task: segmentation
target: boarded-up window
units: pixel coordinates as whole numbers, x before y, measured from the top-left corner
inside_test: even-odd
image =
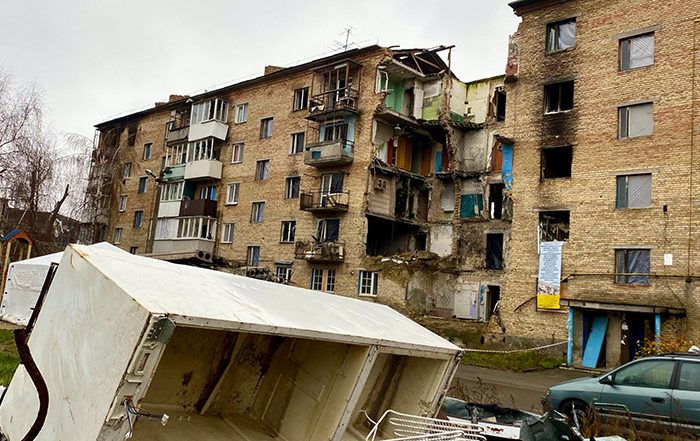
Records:
[[[649,34],[639,35],[620,40],[620,70],[625,70],[652,65],[654,62],[654,32]]]
[[[615,281],[619,284],[638,284],[645,285],[649,284],[650,262],[650,249],[619,249],[615,251],[616,269],[616,276]]]
[[[652,174],[638,174],[636,175],[623,175],[617,177],[617,208],[643,208],[651,206],[652,199]]]
[[[653,134],[653,107],[652,103],[647,103],[636,105],[619,107],[619,138],[629,138],[643,136],[648,136]]]

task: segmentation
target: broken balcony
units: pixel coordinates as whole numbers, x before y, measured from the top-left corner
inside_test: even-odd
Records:
[[[307,144],[304,154],[304,164],[320,168],[325,167],[349,165],[353,162],[353,150],[354,142],[346,139],[336,139]]]
[[[166,138],[166,143],[172,143],[178,141],[187,140],[189,133],[189,121],[186,122],[186,125],[182,122],[175,120],[167,123]]]
[[[318,242],[314,241],[309,242],[297,241],[295,245],[295,259],[301,259],[315,263],[339,263],[344,261],[344,243],[335,241]]]
[[[359,90],[348,87],[328,91],[312,96],[310,100],[310,113],[307,118],[314,121],[321,121],[336,118],[341,118],[349,115],[356,114],[358,110],[357,101],[359,97]]]
[[[300,196],[300,209],[304,211],[313,212],[328,213],[347,212],[349,208],[349,192],[332,193],[317,191],[303,191]]]

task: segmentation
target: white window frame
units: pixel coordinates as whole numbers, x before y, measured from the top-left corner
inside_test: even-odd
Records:
[[[336,277],[337,273],[335,269],[326,269],[325,280],[325,292],[331,293],[335,293]],[[331,279],[332,281],[332,287],[331,284]]]
[[[305,131],[300,131],[302,132],[297,132],[291,133],[290,139],[289,155],[295,155],[300,154],[304,152],[305,142]],[[299,136],[300,138],[300,134],[302,139],[301,147],[299,151],[296,151]]]
[[[186,163],[204,160],[214,160],[215,156],[215,142],[213,137],[209,137],[194,141],[188,143]]]
[[[240,142],[232,144],[232,150],[231,163],[242,163],[244,155],[245,145],[243,142]]]
[[[359,270],[358,273],[358,296],[371,297],[377,297],[378,285],[378,277],[379,273],[375,271]],[[366,281],[369,281],[369,285],[365,284]]]
[[[147,142],[149,143],[144,143],[144,148],[142,160],[150,160],[152,156],[152,151],[153,143],[151,142]]]
[[[268,159],[264,159],[256,161],[255,177],[255,181],[263,181],[269,179],[271,166],[271,161]],[[267,165],[266,167],[264,166],[265,162]]]
[[[223,123],[227,123],[229,103],[228,102],[219,98],[215,98],[194,104],[193,103],[191,113],[191,124],[196,124],[203,123],[214,120],[219,121]]]
[[[284,243],[286,244],[290,243],[294,243],[296,235],[296,220],[283,220],[281,222],[280,243]],[[286,232],[286,238],[285,235],[285,225],[289,226]]]
[[[222,225],[222,232],[221,243],[233,243],[235,230],[235,222],[224,222]]]
[[[118,211],[121,212],[125,212],[127,208],[128,195],[124,194],[120,194],[122,195],[119,195],[118,207]]]
[[[233,183],[228,183],[227,188],[226,205],[237,205],[240,191],[240,182],[235,182]],[[231,192],[233,188],[233,193]]]
[[[293,268],[292,264],[276,264],[276,275],[279,279],[280,276],[285,282],[289,282],[291,281],[292,273],[292,268]]]
[[[289,176],[285,178],[285,188],[284,199],[299,199],[301,192],[301,176]],[[298,195],[294,196],[292,195],[293,185],[290,185],[294,179],[297,179],[299,183],[297,190]]]
[[[114,228],[112,244],[116,245],[121,244],[121,238],[123,230],[123,228],[121,227],[116,227]]]
[[[217,222],[215,218],[197,216],[199,217],[186,217],[178,218],[178,225],[176,235],[177,239],[196,239],[214,241],[216,236],[216,230]],[[206,233],[203,236],[202,233]]]
[[[293,95],[293,111],[299,111],[307,109],[309,105],[309,98],[310,98],[309,94],[310,90],[309,85],[301,88],[295,89]]]
[[[261,118],[260,129],[260,139],[268,139],[272,138],[273,132],[274,117],[267,117],[265,118]]]
[[[251,223],[259,224],[264,223],[265,217],[265,209],[266,201],[253,201],[251,207]]]
[[[323,291],[324,283],[324,269],[320,268],[311,268],[311,275],[310,290]],[[320,278],[316,277],[320,275]]]
[[[653,102],[644,102],[640,103],[620,106],[618,108],[618,139],[627,139],[650,136],[654,135],[654,107]],[[631,112],[630,109],[635,108],[639,108],[649,106],[651,118],[649,133],[638,134],[630,137]],[[624,120],[626,132],[623,135],[623,122]]]
[[[125,162],[123,166],[123,178],[129,178],[131,175],[131,169],[132,163],[130,162]]]
[[[240,103],[235,106],[235,111],[234,120],[235,124],[239,124],[247,122],[248,118],[248,103]]]
[[[166,155],[165,166],[171,166],[178,165],[186,163],[187,149],[187,142],[180,142],[182,143],[175,144],[171,146],[166,149]]]
[[[207,185],[200,187],[199,196],[200,199],[216,201],[217,195],[217,186],[215,185]]]
[[[182,200],[184,192],[184,181],[177,181],[166,183],[161,185],[161,202],[176,201]]]
[[[376,78],[375,91],[376,93],[389,92],[389,77],[388,73],[383,69],[376,69]]]
[[[246,265],[252,267],[257,267],[260,265],[261,257],[261,246],[257,245],[250,245],[247,247],[246,260]],[[257,262],[253,262],[254,249],[257,249]]]

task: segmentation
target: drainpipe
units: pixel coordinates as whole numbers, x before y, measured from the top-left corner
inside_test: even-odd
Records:
[[[574,308],[569,307],[568,316],[567,326],[568,330],[567,351],[567,365],[570,366],[573,364],[573,344],[574,322]]]
[[[655,317],[655,339],[657,347],[657,350],[660,345],[661,341],[661,314],[656,312]]]

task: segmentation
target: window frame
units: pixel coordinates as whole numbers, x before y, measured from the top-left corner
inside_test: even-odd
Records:
[[[152,150],[153,142],[146,142],[148,143],[144,143],[142,160],[150,160],[152,156]]]
[[[277,263],[275,266],[275,274],[277,278],[282,277],[284,283],[288,283],[291,281],[293,269],[293,264],[286,264]],[[280,272],[285,273],[281,275]]]
[[[618,68],[620,72],[627,72],[655,65],[656,39],[655,31],[651,31],[620,38],[618,45]],[[651,63],[637,66],[631,66],[632,62],[632,44],[633,40],[644,38],[644,37],[652,36],[652,42]],[[625,51],[627,56],[627,67],[624,67],[624,61]]]
[[[248,113],[249,111],[248,107],[249,107],[247,102],[243,103],[235,105],[234,122],[236,124],[240,124],[244,123],[248,121]],[[239,120],[239,118],[240,113],[239,109],[243,109],[242,118],[244,118]]]
[[[261,259],[261,246],[257,245],[247,245],[246,262],[246,266],[251,267],[259,267]],[[257,256],[255,255],[257,251]]]
[[[233,143],[232,145],[231,164],[238,164],[243,162],[245,146],[245,142],[239,142],[237,143]]]
[[[134,212],[133,227],[136,228],[142,228],[143,224],[143,218],[144,210],[135,210]]]
[[[129,253],[135,255],[139,254],[138,253],[138,246],[130,246]]]
[[[217,196],[218,190],[215,184],[205,185],[199,188],[199,199],[217,201]]]
[[[146,176],[141,176],[140,178],[139,176],[138,190],[138,194],[142,194],[147,192],[148,184],[148,177]]]
[[[229,104],[227,101],[220,98],[213,98],[192,104],[191,111],[190,124],[202,124],[211,121],[218,121],[225,124],[227,123],[228,117]]]
[[[633,173],[616,175],[616,194],[615,209],[640,209],[651,208],[653,205],[653,173],[649,172],[643,173]],[[649,187],[649,201],[648,205],[640,206],[629,206],[630,196],[629,194],[630,188],[629,184],[630,178],[637,177],[642,177],[640,176],[648,177]],[[621,180],[624,180],[625,185],[624,192],[624,200],[621,200]]]
[[[227,184],[227,189],[226,200],[225,205],[237,205],[239,200],[240,188],[240,182],[232,182]],[[231,192],[232,187],[235,188],[232,201],[231,197],[232,196]]]
[[[160,202],[166,202],[179,201],[183,199],[184,194],[185,180],[169,182],[161,184],[160,190],[161,190]]]
[[[618,106],[618,140],[640,138],[653,136],[654,132],[654,104],[651,100],[647,102],[643,102],[632,104]],[[650,108],[650,132],[632,136],[630,136],[631,117],[632,113],[629,109],[634,108],[639,108],[649,106]],[[625,132],[623,135],[623,128]]]
[[[650,276],[651,272],[651,254],[652,248],[638,247],[640,248],[614,248],[614,266],[615,274],[614,281],[616,285],[631,286],[650,286],[651,284]],[[635,252],[646,251],[648,255],[649,269],[649,273],[634,273],[628,270],[629,263],[627,259],[628,255],[631,251]],[[639,278],[640,282],[631,282],[629,278]],[[620,253],[624,253],[622,262],[619,256]],[[622,270],[619,269],[621,263],[623,265]]]
[[[378,295],[378,278],[379,272],[362,269],[358,271],[358,296],[363,297],[371,297],[376,298]],[[363,283],[363,281],[367,281],[367,278],[369,281],[369,285]],[[369,292],[364,292],[365,288],[369,288]]]
[[[285,186],[284,199],[288,200],[291,199],[299,199],[301,191],[301,176],[289,176],[285,178]],[[294,196],[294,188],[293,184],[289,184],[295,181],[299,182],[296,188],[296,196]]]
[[[256,163],[255,175],[254,180],[257,181],[264,181],[270,178],[270,173],[271,163],[270,159],[263,159],[261,160],[257,160]]]
[[[261,118],[260,131],[260,139],[268,139],[272,138],[273,134],[273,125],[274,117],[267,117],[265,118]]]
[[[264,223],[265,217],[265,209],[266,201],[253,201],[251,204],[251,215],[250,222],[254,224],[259,224]]]
[[[123,164],[122,177],[126,179],[127,178],[131,177],[131,172],[132,164],[131,162],[127,162]]]
[[[115,246],[121,243],[121,239],[123,231],[123,227],[115,227],[113,231],[113,235],[112,242]]]
[[[541,181],[545,181],[561,179],[571,179],[573,174],[573,164],[574,150],[573,145],[567,145],[540,147],[540,167]],[[553,176],[546,176],[545,170],[547,169],[547,156],[550,160],[555,159],[550,156],[556,156],[560,159],[565,156],[568,156],[568,174]],[[550,175],[554,172],[550,169]]]
[[[547,23],[546,27],[545,50],[546,54],[553,54],[562,52],[567,50],[571,50],[576,47],[577,39],[577,22],[576,17],[570,17]],[[574,27],[573,43],[571,46],[559,47],[558,38],[561,31],[559,26],[573,21]],[[551,31],[555,31],[554,38],[554,43],[556,47],[552,49],[552,38]]]
[[[221,243],[226,244],[233,243],[234,239],[235,229],[235,222],[223,222],[222,225]]]
[[[294,155],[303,154],[305,147],[305,141],[306,143],[305,137],[306,131],[301,131],[299,132],[295,132],[290,134],[290,140],[289,155]],[[298,146],[299,142],[298,141],[299,138],[301,138],[301,146]]]
[[[292,244],[295,242],[296,234],[296,220],[281,220],[280,244]],[[289,227],[286,230],[285,227]]]
[[[128,195],[124,194],[120,194],[119,196],[118,203],[118,212],[125,212],[127,208],[128,199]]]
[[[295,112],[304,110],[308,109],[310,100],[310,93],[309,95],[310,87],[306,86],[300,88],[294,89],[293,96],[293,102],[292,111]],[[301,99],[298,101],[298,92]]]
[[[550,115],[564,113],[572,111],[575,106],[575,80],[566,80],[545,84],[544,87],[544,98],[543,102],[544,106],[544,115]],[[571,107],[566,109],[562,108],[563,87],[571,83]],[[549,101],[554,88],[556,88],[558,97],[557,102],[557,110],[549,110]]]

